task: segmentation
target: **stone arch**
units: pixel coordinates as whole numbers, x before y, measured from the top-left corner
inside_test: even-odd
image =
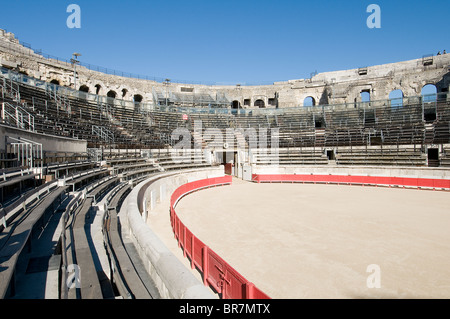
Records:
[[[421,98],[423,103],[429,103],[436,102],[437,98],[437,89],[436,85],[432,83],[428,83],[423,86],[421,90]],[[428,107],[424,108],[423,119],[424,117],[425,122],[430,123],[434,122],[437,118],[436,108],[434,106],[430,108]]]
[[[110,98],[115,99],[117,97],[117,93],[113,90],[111,90],[107,92],[107,97]]]
[[[392,90],[389,94],[389,100],[391,107],[402,107],[403,105],[403,101],[404,95],[402,90],[400,89],[395,89],[397,90]]]
[[[89,89],[90,90],[88,86],[86,85],[82,85],[79,87],[79,91],[87,93],[89,93]]]
[[[361,102],[370,102],[371,100],[371,94],[370,89],[363,89],[365,90],[361,90],[360,94]]]
[[[107,93],[106,98],[106,103],[111,106],[115,104],[115,101],[117,97],[117,93],[113,90],[109,90]]]
[[[60,81],[56,79],[52,79],[50,82],[51,84],[60,85]]]
[[[98,85],[95,85],[96,93],[96,95],[100,95],[102,91],[102,86],[100,84],[96,84]]]
[[[424,102],[428,102],[435,101],[437,97],[437,88],[435,84],[433,83],[428,83],[424,85],[421,90],[421,96]]]
[[[316,102],[315,98],[311,96],[307,96],[304,100],[303,102],[303,106],[306,107],[312,107],[316,106]]]
[[[143,96],[139,94],[135,94],[133,97],[133,100],[135,104],[141,103],[143,100]]]
[[[125,88],[124,88],[121,90],[122,94],[122,99],[126,99],[125,98],[128,93],[128,90]]]
[[[256,107],[261,108],[265,108],[265,104],[264,100],[260,99],[256,99],[258,100],[255,100],[254,105]]]
[[[232,109],[240,109],[241,107],[241,105],[239,101],[238,100],[234,100],[233,102],[232,100]]]

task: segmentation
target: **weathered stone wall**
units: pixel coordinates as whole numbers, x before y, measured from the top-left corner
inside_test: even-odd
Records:
[[[429,84],[435,84],[438,92],[448,92],[450,81],[450,53],[432,57],[368,67],[363,69],[357,69],[320,73],[309,79],[302,79],[276,82],[272,85],[250,86],[226,85],[205,85],[170,83],[169,85],[153,81],[117,76],[91,70],[81,66],[77,66],[77,90],[82,86],[88,87],[89,93],[105,95],[110,91],[115,91],[117,99],[132,101],[135,95],[141,95],[144,102],[152,103],[154,100],[153,91],[183,94],[208,94],[215,98],[217,93],[226,95],[230,102],[234,101],[243,108],[255,108],[256,100],[263,100],[266,108],[275,108],[277,104],[281,108],[303,106],[306,97],[313,97],[316,105],[361,102],[361,91],[369,92],[371,101],[388,99],[391,91],[399,89],[403,91],[404,96],[419,96],[424,85]],[[51,59],[47,59],[22,46],[13,34],[0,30],[0,64],[6,67],[15,69],[30,76],[49,82],[56,79],[61,86],[74,87],[74,70],[72,64]],[[181,88],[193,88],[193,93],[182,93]],[[269,99],[273,99],[270,106]],[[249,102],[246,106],[245,99]]]

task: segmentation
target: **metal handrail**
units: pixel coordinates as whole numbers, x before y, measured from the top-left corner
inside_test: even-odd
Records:
[[[15,124],[18,128],[27,129],[33,132],[35,131],[35,123],[34,116],[30,113],[18,105],[13,105],[7,102],[2,102],[1,118],[6,121],[8,118],[12,119],[14,123],[10,123],[11,126]]]

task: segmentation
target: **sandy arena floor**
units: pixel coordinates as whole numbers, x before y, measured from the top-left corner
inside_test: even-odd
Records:
[[[176,209],[181,219],[193,233],[223,258],[247,279],[273,298],[450,298],[450,193],[446,192],[404,189],[349,186],[298,184],[256,184],[234,179],[233,185],[205,190],[191,194],[180,201]],[[185,264],[190,265],[183,257],[171,230],[168,209],[168,201],[164,201],[150,214],[148,223],[166,244]],[[367,280],[380,282],[381,288],[368,288]],[[367,272],[369,265],[378,265],[380,272]]]

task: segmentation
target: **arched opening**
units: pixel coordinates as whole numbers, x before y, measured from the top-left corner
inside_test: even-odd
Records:
[[[422,88],[421,93],[421,94],[423,102],[431,102],[436,101],[437,95],[437,87],[433,84],[427,84]]]
[[[305,98],[303,104],[304,107],[312,107],[316,105],[316,102],[314,98],[310,96],[309,96]]]
[[[143,96],[139,94],[135,94],[137,95],[134,95],[133,100],[135,104],[138,104],[142,102],[143,100]]]
[[[115,91],[111,90],[107,93],[107,97],[110,98],[115,99],[117,95],[117,93]]]
[[[232,103],[232,109],[240,109],[241,107],[240,102],[236,100],[235,99]]]
[[[370,94],[370,90],[362,90],[360,94],[361,100],[361,102],[366,103],[366,102],[370,102],[371,99]]]
[[[54,79],[50,81],[51,84],[60,85],[60,82],[58,80]]]
[[[96,95],[99,95],[101,91],[102,88],[101,85],[97,84],[96,86],[95,84],[96,91]]]
[[[403,100],[404,94],[403,96],[403,91],[399,89],[398,89],[390,92],[389,97],[390,104],[392,108],[402,107],[403,105]]]
[[[87,93],[89,93],[89,87],[85,85],[81,85],[83,86],[80,86],[79,91]]]
[[[125,98],[128,92],[128,90],[126,89],[122,89],[122,98]]]
[[[115,103],[115,101],[117,94],[115,91],[111,90],[107,92],[107,98],[106,98],[108,106],[109,105],[114,105]]]
[[[263,100],[259,99],[257,100],[256,100],[254,104],[255,106],[256,107],[261,108],[265,108],[265,102]]]
[[[425,122],[430,123],[434,122],[437,118],[437,115],[436,104],[432,102],[436,102],[437,98],[437,87],[433,84],[427,84],[422,88],[421,92],[422,102],[425,103],[430,103],[423,106],[423,118]]]

